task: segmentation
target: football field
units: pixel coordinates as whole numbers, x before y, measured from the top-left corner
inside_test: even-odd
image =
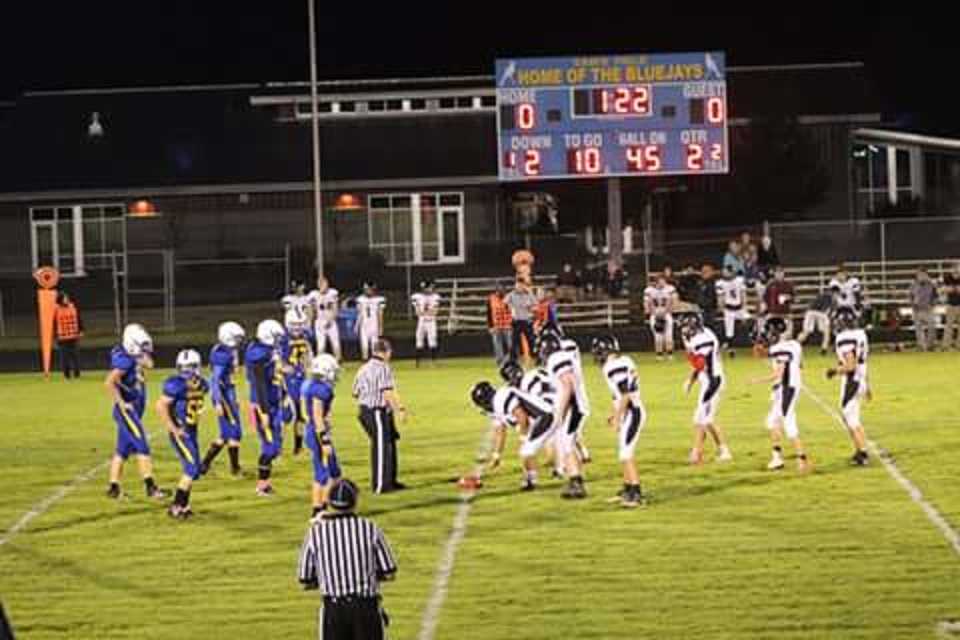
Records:
[[[399,428],[401,478],[411,489],[382,497],[362,492],[359,511],[382,525],[401,566],[397,580],[384,588],[393,639],[508,640],[659,638],[877,638],[937,638],[939,624],[960,617],[960,553],[876,456],[867,468],[849,467],[850,442],[835,420],[807,394],[799,402],[799,425],[815,470],[801,476],[790,459],[784,472],[766,472],[769,448],[765,425],[769,389],[746,382],[768,370],[766,362],[744,353],[727,363],[728,382],[718,420],[729,436],[734,462],[687,466],[694,396],[682,394],[686,362],[656,363],[647,353],[637,356],[648,420],[637,451],[641,480],[652,499],[646,509],[625,510],[604,501],[621,487],[613,432],[606,424],[610,401],[596,364],[584,358],[593,412],[586,431],[594,461],[587,467],[588,500],[567,504],[547,472],[537,493],[521,493],[513,435],[504,465],[468,504],[449,480],[471,469],[488,423],[468,402],[470,385],[497,375],[489,359],[448,360],[426,370],[397,362],[398,389],[412,414]],[[241,456],[248,478],[230,478],[225,453],[193,492],[194,519],[173,522],[159,503],[147,501],[134,463],[127,464],[124,486],[132,499],[118,503],[105,498],[107,461],[115,441],[102,372],[86,372],[80,382],[44,381],[37,375],[0,375],[2,494],[0,501],[0,595],[20,639],[315,638],[317,594],[302,592],[295,577],[297,555],[309,515],[310,458],[290,456],[289,444],[275,470],[273,499],[254,496],[257,438],[246,430]],[[877,354],[870,360],[874,400],[863,409],[868,434],[954,532],[960,527],[960,357],[956,354]],[[346,475],[369,488],[368,448],[349,393],[356,362],[340,375],[333,434]],[[180,469],[152,406],[166,371],[151,371],[147,422],[160,486],[173,489]],[[810,391],[835,407],[839,385],[822,377],[831,360],[808,350],[803,374]],[[201,451],[216,431],[214,413],[207,410],[201,431]]]

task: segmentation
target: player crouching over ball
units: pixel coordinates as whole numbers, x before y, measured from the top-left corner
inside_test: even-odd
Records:
[[[491,469],[499,466],[506,440],[507,430],[511,428],[516,429],[524,438],[520,451],[524,472],[521,490],[530,492],[536,488],[537,478],[537,454],[552,436],[554,422],[552,410],[542,400],[511,385],[506,385],[497,390],[487,380],[475,384],[470,393],[471,401],[484,413],[492,418],[494,432],[491,458],[489,465]]]

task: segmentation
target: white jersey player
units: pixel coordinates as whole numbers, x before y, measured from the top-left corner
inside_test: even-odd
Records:
[[[641,399],[638,376],[634,361],[628,356],[620,354],[620,348],[617,339],[611,335],[593,340],[592,351],[597,361],[602,367],[603,376],[612,395],[613,404],[609,422],[618,434],[618,458],[623,468],[623,489],[610,501],[617,502],[630,509],[645,503],[641,489],[635,459],[635,451],[637,442],[646,422],[646,413]]]
[[[736,334],[736,322],[747,320],[749,316],[746,305],[747,287],[743,278],[734,274],[732,270],[727,269],[724,273],[724,277],[716,283],[718,302],[723,315],[724,329],[724,335],[723,346],[732,352],[732,347]]]
[[[699,383],[699,396],[693,418],[694,430],[694,442],[690,454],[690,464],[701,464],[707,433],[713,438],[717,448],[717,462],[724,462],[732,460],[732,455],[720,428],[716,423],[716,416],[725,384],[725,380],[719,340],[712,330],[704,326],[699,315],[692,314],[682,319],[681,330],[690,363],[693,369],[684,389],[689,393],[694,383]]]
[[[766,421],[772,444],[772,456],[767,468],[771,470],[781,470],[784,466],[782,439],[784,434],[792,443],[797,455],[799,471],[805,471],[809,469],[808,459],[799,436],[796,411],[802,383],[801,371],[802,347],[796,340],[784,338],[786,328],[784,320],[775,317],[765,324],[762,341],[767,347],[773,370],[769,376],[755,380],[755,383],[774,383],[771,399],[771,407]]]
[[[411,303],[417,317],[416,340],[416,365],[419,367],[423,350],[429,347],[431,360],[436,361],[438,343],[437,318],[439,311],[441,300],[440,296],[434,290],[433,282],[425,281],[420,284],[420,291],[411,295]]]
[[[356,298],[357,315],[356,328],[360,343],[361,353],[363,360],[367,360],[372,352],[374,343],[379,339],[382,333],[384,308],[386,303],[385,298],[377,294],[375,286],[367,283],[364,287],[364,293]]]
[[[656,284],[647,287],[644,292],[644,308],[647,315],[650,328],[653,334],[656,354],[658,360],[662,360],[665,354],[672,359],[674,344],[673,336],[674,330],[674,321],[673,314],[677,299],[677,292],[674,285],[668,284],[664,276],[657,277]]]
[[[536,457],[541,448],[549,441],[554,429],[553,408],[534,395],[522,391],[511,383],[496,390],[487,382],[480,382],[471,389],[471,400],[492,418],[494,430],[494,443],[490,466],[494,468],[499,466],[505,444],[507,430],[511,428],[516,429],[523,437],[520,453],[524,469],[522,489],[528,491],[535,489],[537,481],[537,468]]]
[[[305,293],[305,288],[302,283],[295,281],[290,284],[289,292],[281,298],[281,304],[285,313],[293,310],[305,316],[310,313],[310,303],[309,298]]]
[[[564,463],[568,484],[562,494],[564,498],[578,499],[587,497],[582,475],[582,459],[576,447],[577,437],[583,426],[588,408],[585,402],[585,394],[577,380],[578,356],[576,352],[564,349],[557,334],[544,332],[540,337],[539,356],[551,378],[551,382],[557,388],[557,398],[554,413],[555,427],[558,431],[554,441],[557,458]]]
[[[835,302],[835,310],[846,309],[852,310],[858,317],[861,308],[863,293],[863,288],[858,278],[854,277],[850,277],[844,267],[840,267],[837,272],[836,276],[831,280],[828,286],[833,293]]]
[[[834,321],[840,329],[836,339],[837,368],[827,369],[827,377],[831,378],[840,375],[841,383],[840,404],[844,423],[854,441],[855,451],[851,459],[852,464],[862,466],[868,464],[869,458],[866,446],[866,438],[861,418],[861,399],[869,396],[869,389],[867,371],[869,352],[869,345],[866,333],[863,329],[857,328],[857,319],[855,313],[848,309],[841,309],[835,314]]]
[[[315,333],[318,353],[331,352],[339,363],[342,358],[342,354],[339,331],[337,320],[339,309],[339,292],[330,286],[327,278],[319,277],[317,284],[318,288],[309,294],[308,299],[313,313]]]

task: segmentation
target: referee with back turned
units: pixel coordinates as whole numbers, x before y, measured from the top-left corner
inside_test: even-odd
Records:
[[[355,514],[358,490],[351,481],[342,478],[335,481],[330,490],[328,503],[332,511],[320,515],[312,520],[301,549],[298,567],[298,579],[305,589],[320,589],[323,596],[319,625],[319,637],[324,640],[383,640],[389,620],[380,605],[380,582],[393,579],[397,569],[390,547],[381,529],[372,522]]]
[[[397,480],[398,469],[396,440],[400,439],[393,420],[396,413],[403,419],[405,412],[395,388],[394,376],[389,364],[392,352],[390,343],[384,339],[379,339],[374,344],[372,356],[357,372],[353,387],[353,394],[359,405],[359,420],[371,443],[371,480],[373,493],[382,494],[407,488]]]

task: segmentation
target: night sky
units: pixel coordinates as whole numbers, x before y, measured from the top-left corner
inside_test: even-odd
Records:
[[[960,63],[960,40],[952,20],[926,13],[909,16],[834,17],[812,5],[810,13],[784,17],[709,16],[691,11],[676,15],[637,10],[633,16],[611,8],[594,18],[565,14],[561,1],[550,4],[550,9],[518,16],[506,8],[519,5],[473,2],[455,3],[462,11],[425,9],[374,11],[375,3],[354,2],[355,9],[330,9],[331,2],[319,2],[319,70],[321,79],[474,74],[491,74],[496,56],[618,53],[724,49],[730,64],[771,64],[864,60],[884,105],[886,119],[909,128],[960,134],[952,80],[954,67]],[[158,2],[48,3],[9,3],[33,8],[5,8],[0,33],[0,100],[13,100],[22,90],[297,80],[308,80],[306,1],[276,0],[259,3],[169,0]]]

